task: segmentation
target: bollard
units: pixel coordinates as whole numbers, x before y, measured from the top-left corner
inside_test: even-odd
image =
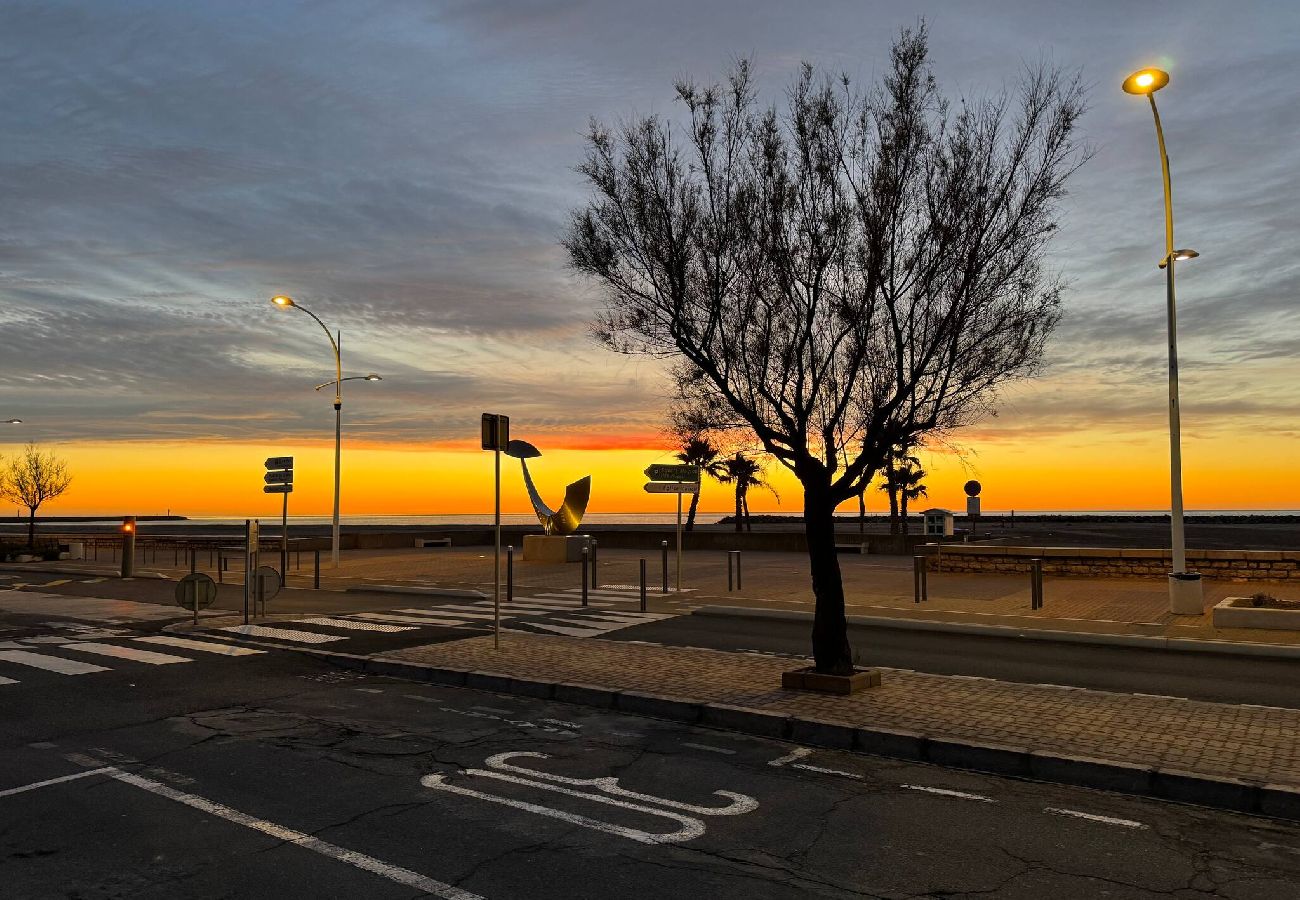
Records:
[[[175,567],[179,565],[179,543],[173,543],[174,559],[173,565]]]
[[[582,570],[581,593],[581,604],[584,608],[588,606],[589,570],[589,549],[586,547],[582,547]]]
[[[736,572],[736,586],[737,590],[741,590],[743,586],[742,571],[742,556],[740,550],[736,550],[735,552]]]
[[[509,602],[513,600],[513,545],[507,545],[507,552],[506,583],[506,601]]]
[[[590,563],[591,571],[591,586],[593,590],[599,589],[597,562],[597,539],[591,539],[589,543],[591,551]]]
[[[217,556],[216,567],[218,574],[218,583],[224,583],[224,559],[222,553],[218,549]]]
[[[197,550],[192,547],[189,548],[190,562],[190,571],[192,575],[197,572]]]
[[[318,549],[314,551],[314,567],[313,584],[314,588],[319,589],[320,585],[320,550]]]
[[[1032,558],[1030,572],[1031,610],[1037,610],[1043,608],[1042,558]]]
[[[662,594],[669,594],[669,572],[668,541],[661,541],[662,567]]]
[[[640,601],[640,612],[647,612],[647,588],[646,559],[641,558],[639,562],[639,579]]]
[[[728,592],[734,591],[733,564],[732,556],[734,551],[726,551],[727,565],[727,588]]]
[[[928,600],[927,567],[927,560],[925,556],[914,556],[914,603],[920,603]]]

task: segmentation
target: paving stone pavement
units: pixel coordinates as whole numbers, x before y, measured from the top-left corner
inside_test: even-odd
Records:
[[[771,656],[588,639],[502,635],[499,652],[489,636],[409,648],[382,658],[543,680],[585,684],[623,691],[639,691],[699,702],[719,703],[855,726],[913,732],[932,737],[1009,747],[1272,784],[1300,786],[1300,710],[1226,704],[885,669],[882,686],[847,697],[781,690],[780,674],[798,663]]]

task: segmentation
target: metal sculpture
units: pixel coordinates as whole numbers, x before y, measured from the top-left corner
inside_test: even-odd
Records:
[[[511,440],[507,446],[506,455],[520,459],[525,484],[532,504],[546,535],[563,535],[575,532],[581,521],[589,501],[591,481],[590,476],[585,476],[567,486],[564,501],[558,510],[551,510],[542,500],[531,477],[526,460],[542,456],[541,451],[527,441]]]

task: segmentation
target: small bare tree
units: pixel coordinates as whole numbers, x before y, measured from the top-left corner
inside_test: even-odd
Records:
[[[66,491],[72,480],[65,461],[58,459],[52,451],[42,451],[33,443],[29,443],[21,454],[7,461],[0,469],[0,497],[26,507],[29,513],[28,549],[35,550],[36,512],[46,500],[55,499]]]
[[[900,33],[880,88],[862,94],[846,79],[819,78],[808,64],[792,85],[784,109],[759,106],[749,64],[741,62],[723,87],[678,83],[677,96],[687,110],[683,142],[660,116],[638,118],[613,131],[593,122],[582,172],[594,197],[574,214],[564,241],[573,268],[604,285],[608,302],[594,329],[612,349],[677,358],[679,387],[696,427],[741,426],[800,480],[815,608],[812,642],[817,671],[844,674],[853,668],[834,533],[834,509],[863,490],[892,448],[971,421],[989,409],[997,386],[1033,371],[1059,315],[1060,283],[1042,264],[1066,180],[1087,155],[1074,138],[1085,100],[1079,83],[1045,66],[1027,70],[1019,95],[951,106],[941,98],[929,67],[925,26]]]

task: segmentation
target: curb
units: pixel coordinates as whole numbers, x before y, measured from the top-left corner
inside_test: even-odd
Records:
[[[121,580],[120,569],[116,568],[83,569],[34,567],[28,564],[0,564],[0,572],[18,572],[30,574],[47,574],[75,576],[79,575],[112,578]],[[129,577],[137,580],[159,578],[167,581],[167,577],[159,573],[144,571]]]
[[[1103,634],[1022,628],[1013,626],[916,620],[881,616],[848,615],[847,624],[886,629],[976,635],[1064,643],[1131,647],[1172,651],[1285,659],[1300,659],[1300,646],[1136,635]],[[692,611],[690,615],[720,618],[749,618],[806,623],[813,620],[812,614],[799,611],[723,606],[705,606]]]
[[[487,600],[488,596],[481,591],[468,589],[441,588],[417,586],[387,585],[369,585],[365,586],[355,585],[346,588],[344,592],[353,593],[371,593],[426,596],[457,599]]]
[[[1300,787],[1263,783],[992,744],[981,744],[922,734],[798,717],[720,703],[707,703],[635,691],[625,691],[599,686],[518,677],[502,673],[442,667],[380,656],[368,656],[302,648],[301,653],[353,670],[422,682],[496,692],[646,716],[756,736],[909,761],[1194,804],[1248,814],[1300,821]]]

